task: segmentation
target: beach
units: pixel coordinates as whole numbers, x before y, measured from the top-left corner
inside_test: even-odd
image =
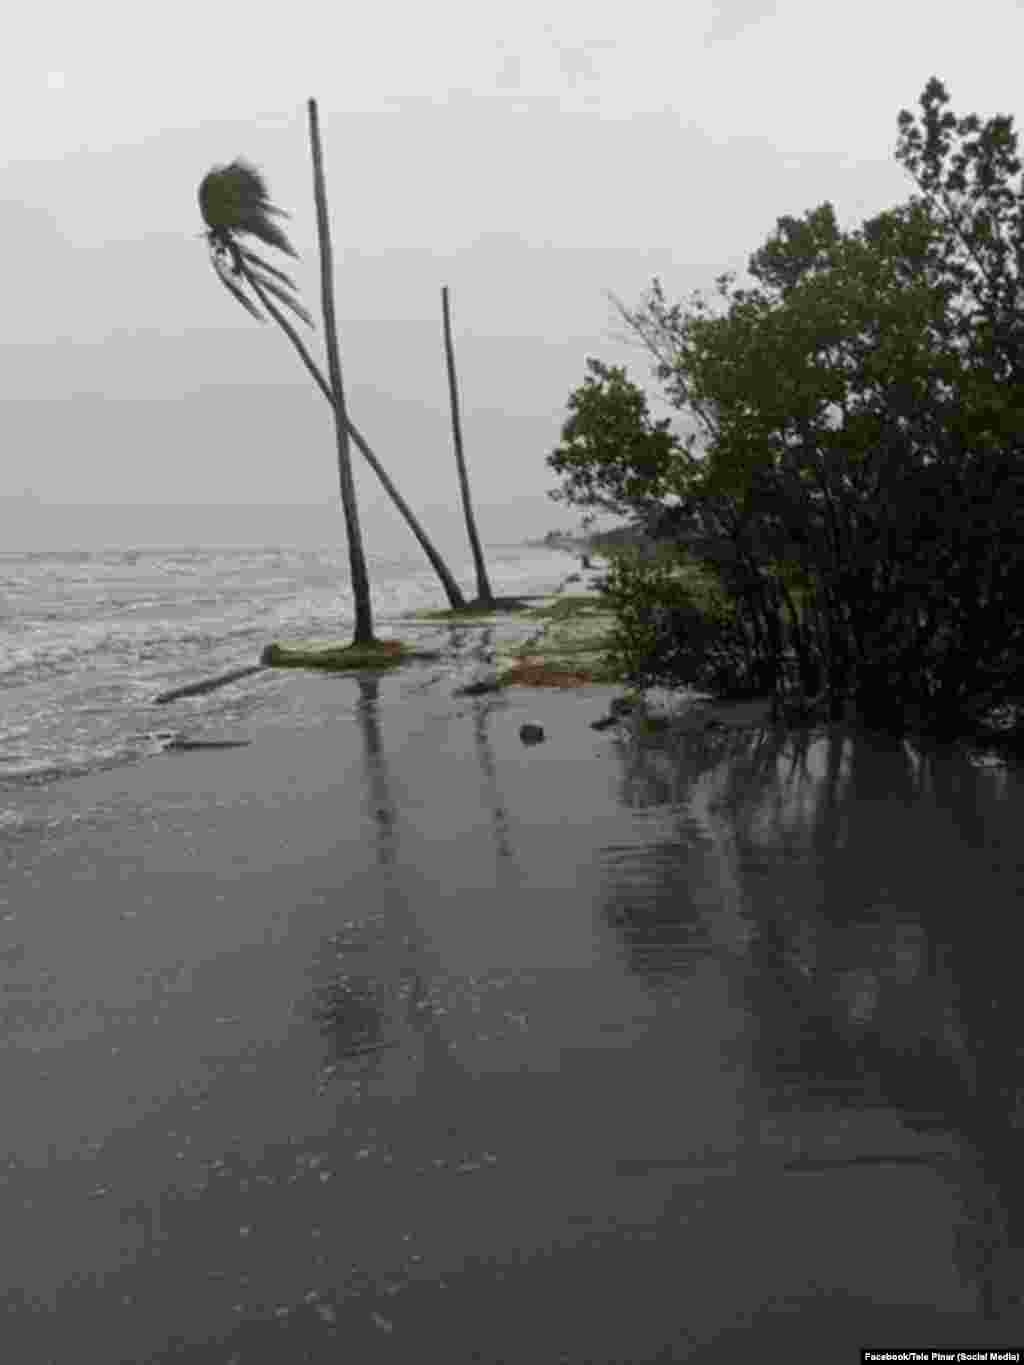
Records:
[[[299,725],[254,727],[244,748],[174,753],[56,784],[7,846],[0,909],[5,988],[5,1161],[0,1196],[7,1335],[19,1362],[442,1360],[499,1362],[729,1360],[755,1343],[789,1351],[791,1359],[853,1358],[857,1344],[1005,1340],[1008,1320],[985,1320],[974,1285],[958,1276],[949,1247],[960,1210],[946,1169],[964,1160],[962,1134],[915,1135],[893,1105],[864,1112],[796,1101],[758,1051],[781,1025],[750,1005],[763,971],[752,958],[750,913],[707,780],[708,754],[671,755],[637,744],[624,728],[594,731],[618,688],[515,688],[464,699],[420,665],[378,677],[290,675]],[[525,724],[542,727],[542,742],[523,742]]]

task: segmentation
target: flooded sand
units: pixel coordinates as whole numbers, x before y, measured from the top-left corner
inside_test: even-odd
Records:
[[[1021,1094],[1013,932],[1021,885],[1021,774],[834,731],[787,737],[754,730],[693,734],[661,746],[591,729],[614,692],[527,690],[455,702],[415,671],[377,681],[298,676],[308,715],[303,730],[255,730],[246,749],[172,754],[55,788],[6,846],[0,870],[0,953],[4,975],[4,1163],[0,1173],[5,1332],[20,1362],[311,1361],[595,1362],[726,1361],[768,1345],[799,1359],[857,1360],[859,1346],[1022,1342]],[[522,724],[543,725],[544,743],[523,745]]]

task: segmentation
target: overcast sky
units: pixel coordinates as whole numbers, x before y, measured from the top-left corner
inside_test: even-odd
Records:
[[[242,154],[262,167],[301,259],[294,274],[319,322],[319,286],[305,99],[319,99],[334,242],[342,358],[351,415],[441,544],[458,543],[459,516],[441,335],[440,286],[450,286],[467,455],[484,538],[507,542],[579,519],[544,496],[554,482],[545,464],[589,354],[628,365],[637,382],[650,381],[644,353],[621,342],[607,290],[635,305],[655,273],[677,299],[747,261],[780,217],[832,200],[844,226],[907,198],[913,186],[893,158],[898,109],[912,107],[931,74],[946,82],[956,111],[1018,115],[1024,12],[1019,0],[982,0],[956,7],[929,0],[778,0],[689,0],[685,3],[458,3],[227,5],[66,2],[22,7],[0,57],[0,209],[5,277],[0,323],[0,549],[221,542],[341,538],[331,411],[274,325],[255,323],[217,283],[208,265],[195,191],[206,169]],[[354,455],[367,548],[389,554],[415,545],[360,456]]]

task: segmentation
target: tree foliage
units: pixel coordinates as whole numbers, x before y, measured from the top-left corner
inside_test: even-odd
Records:
[[[613,554],[604,590],[616,616],[609,638],[608,657],[616,674],[636,687],[682,683],[698,689],[736,695],[760,691],[759,663],[735,602],[713,575],[706,574],[694,560],[673,561],[667,556],[648,561],[632,551]]]
[[[794,668],[805,693],[824,687],[835,715],[851,704],[869,723],[900,729],[909,720],[949,734],[986,709],[1024,693],[1024,197],[1011,118],[955,118],[941,83],[932,79],[921,96],[921,117],[901,111],[896,155],[919,189],[906,203],[843,232],[828,202],[798,218],[784,217],[747,265],[753,284],[740,288],[731,274],[718,278],[716,302],[695,294],[687,305],[669,303],[657,279],[639,308],[619,312],[650,354],[667,399],[698,422],[703,449],[654,443],[644,401],[625,393],[625,376],[588,361],[593,377],[621,376],[615,385],[590,378],[569,402],[590,444],[567,425],[572,461],[557,451],[548,463],[569,478],[564,495],[642,513],[658,532],[714,572],[735,606],[735,624],[751,642],[756,673],[774,687]]]
[[[571,394],[568,405],[570,416],[563,425],[561,445],[548,457],[547,465],[564,478],[563,488],[551,496],[577,506],[595,508],[618,515],[635,514],[642,507],[657,505],[674,491],[678,477],[681,448],[668,419],[652,421],[645,392],[629,380],[623,367],[608,366],[593,357],[587,359],[587,375],[582,386]]]
[[[220,280],[236,300],[256,319],[264,320],[257,306],[245,291],[245,285],[255,280],[262,289],[274,296],[310,327],[314,326],[312,318],[297,299],[297,286],[288,275],[243,244],[242,238],[254,237],[266,245],[297,259],[297,254],[287,236],[274,219],[289,215],[271,202],[265,177],[255,166],[239,157],[231,164],[210,169],[200,183],[198,198],[212,265]]]

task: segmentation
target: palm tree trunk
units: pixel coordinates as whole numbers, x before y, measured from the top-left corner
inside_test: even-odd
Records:
[[[455,453],[466,525],[474,560],[477,583],[477,597],[480,604],[493,605],[493,594],[488,580],[485,563],[473,512],[468,477],[463,449],[457,385],[451,329],[448,289],[445,285],[442,289],[442,303],[445,345]]]
[[[347,428],[352,441],[363,455],[421,546],[442,583],[452,609],[461,609],[466,605],[464,597],[454,578],[417,518],[394,484],[359,430],[346,414]],[[252,275],[243,268],[244,277],[266,310],[292,343],[305,367],[329,403],[334,403],[329,384],[315,363],[298,332]]]
[[[370,645],[374,640],[370,587],[359,519],[351,462],[349,433],[342,380],[334,304],[332,253],[316,100],[310,98],[308,105],[321,269],[321,288],[328,366],[333,398],[332,405],[336,429],[340,490],[347,530],[351,579],[355,611],[354,644]]]

